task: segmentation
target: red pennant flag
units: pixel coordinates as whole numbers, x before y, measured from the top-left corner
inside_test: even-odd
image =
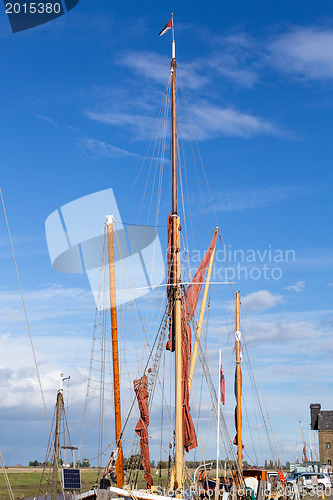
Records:
[[[164,27],[159,34],[159,36],[161,36],[171,29],[173,26],[173,19],[172,17],[169,21]]]

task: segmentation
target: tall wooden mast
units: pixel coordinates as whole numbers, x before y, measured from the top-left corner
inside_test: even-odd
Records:
[[[241,361],[241,344],[240,340],[241,336],[240,327],[239,295],[238,290],[236,293],[236,330],[235,334],[236,342],[236,391],[237,413],[237,435],[238,457],[238,466],[240,474],[242,474],[243,446],[242,441],[242,417],[241,402],[242,384]]]
[[[113,230],[114,222],[113,216],[107,216],[105,222],[108,229],[108,246],[109,268],[110,296],[111,327],[112,333],[112,345],[113,367],[114,393],[115,421],[115,434],[118,451],[118,455],[116,463],[116,468],[117,486],[121,488],[124,484],[124,472],[123,455],[121,439],[121,411],[120,392],[119,369],[118,343],[117,322],[116,296],[115,275],[114,252]]]
[[[172,261],[171,276],[173,288],[172,301],[173,299],[172,318],[172,322],[175,339],[175,438],[175,482],[174,487],[182,488],[183,482],[183,446],[182,411],[182,368],[181,345],[181,304],[180,275],[180,227],[177,206],[177,122],[176,99],[176,66],[175,49],[174,30],[172,29],[173,34],[172,47],[171,72],[172,78],[172,234],[171,249]]]

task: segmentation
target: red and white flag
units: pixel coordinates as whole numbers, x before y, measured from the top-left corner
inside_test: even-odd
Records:
[[[222,365],[220,365],[220,381],[221,385],[220,389],[221,393],[221,402],[224,406],[225,402],[225,379],[223,371]]]
[[[171,29],[172,27],[173,29],[173,18],[171,18],[161,31],[159,34],[159,36],[161,36]]]

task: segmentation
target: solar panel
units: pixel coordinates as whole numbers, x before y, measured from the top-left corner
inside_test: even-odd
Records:
[[[66,490],[80,490],[81,488],[81,482],[80,469],[62,469],[63,485],[63,489]]]

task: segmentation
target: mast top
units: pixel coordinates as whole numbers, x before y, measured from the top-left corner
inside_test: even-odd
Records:
[[[160,30],[159,36],[161,36],[171,29],[172,29],[172,60],[175,60],[175,43],[174,30],[173,13],[171,13],[171,18],[161,31]]]
[[[115,220],[113,215],[108,215],[106,216],[105,217],[105,223],[107,226],[115,223]]]
[[[176,56],[175,55],[175,40],[173,40],[172,43],[172,60],[175,60]]]
[[[171,13],[172,29],[172,60],[175,60],[176,57],[175,52],[175,41],[174,30],[173,13]]]

